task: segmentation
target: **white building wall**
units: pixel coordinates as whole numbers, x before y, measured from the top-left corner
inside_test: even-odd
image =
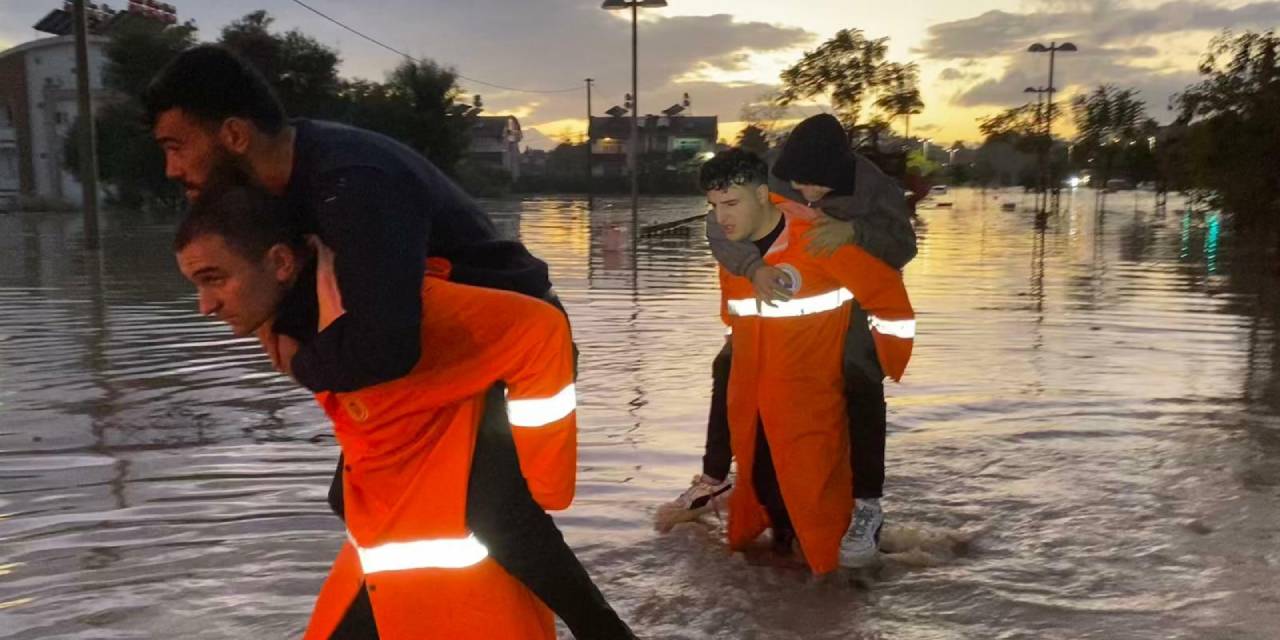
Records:
[[[34,47],[24,52],[28,88],[33,172],[37,195],[75,201],[81,198],[80,184],[63,166],[63,152],[67,135],[78,114],[78,104],[76,98],[75,52],[74,39],[70,37],[49,38],[49,43]],[[102,90],[103,71],[107,61],[104,50],[104,39],[91,37],[89,49],[91,89],[96,93]]]
[[[13,127],[8,110],[0,105],[0,211],[14,197],[20,188],[20,182],[19,163],[16,131]]]

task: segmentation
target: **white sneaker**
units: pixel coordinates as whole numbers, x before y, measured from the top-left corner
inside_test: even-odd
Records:
[[[851,529],[842,541],[840,555],[840,565],[848,567],[863,567],[877,563],[880,541],[880,536],[884,520],[883,511],[878,499],[858,499]]]
[[[725,503],[733,486],[733,476],[721,481],[702,474],[693,477],[690,487],[674,500],[659,507],[655,520],[659,530],[667,530],[676,523],[691,521],[713,509],[718,510]]]

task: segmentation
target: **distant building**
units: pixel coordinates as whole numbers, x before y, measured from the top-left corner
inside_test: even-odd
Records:
[[[16,199],[18,195],[77,201],[81,196],[80,184],[65,167],[64,151],[68,132],[78,116],[76,67],[71,2],[62,2],[34,25],[34,29],[54,36],[24,43],[0,52],[0,204]],[[103,86],[103,70],[107,61],[105,50],[109,32],[122,25],[144,23],[163,28],[177,23],[176,10],[172,5],[154,0],[130,0],[124,10],[114,10],[102,3],[87,3],[89,82],[95,110],[114,98]]]
[[[7,105],[0,105],[0,210],[11,207],[15,204],[21,185],[19,169],[19,150],[17,144],[17,134],[13,124],[13,116]]]
[[[513,116],[474,116],[470,136],[470,142],[467,156],[473,163],[486,165],[502,169],[509,173],[513,181],[519,179],[521,172],[521,157],[519,147],[523,135],[518,119]]]
[[[654,152],[661,152],[669,156],[682,155],[694,155],[715,151],[718,137],[718,116],[713,116],[647,115],[637,119],[638,129],[639,151],[642,156]],[[630,120],[621,109],[617,109],[614,115],[590,118],[589,130],[594,176],[614,176],[627,174],[627,158],[630,134]]]
[[[74,36],[58,36],[31,41],[0,52],[0,197],[7,193],[75,201],[81,197],[80,184],[64,167],[64,149],[68,133],[78,114]],[[89,38],[90,84],[96,109],[111,98],[103,86],[102,79],[106,58],[104,51],[108,38],[91,34]]]

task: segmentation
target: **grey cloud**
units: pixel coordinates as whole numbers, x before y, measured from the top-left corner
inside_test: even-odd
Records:
[[[630,88],[630,24],[598,8],[600,4],[566,0],[514,3],[503,0],[476,0],[464,3],[441,3],[429,23],[406,21],[385,26],[389,41],[421,43],[409,52],[454,64],[463,75],[513,87],[556,88],[574,86],[587,76],[597,79],[596,114],[621,101]],[[696,101],[726,103],[724,96],[740,96],[743,91],[709,83],[682,90],[673,80],[704,62],[733,72],[747,69],[750,61],[742,51],[769,51],[806,46],[816,37],[803,29],[756,22],[735,22],[730,15],[661,17],[661,10],[643,12],[647,18],[639,26],[639,81],[641,111],[655,112],[679,101],[682,92],[689,89]],[[491,114],[538,102],[527,122],[532,123],[582,117],[586,103],[581,92],[539,95],[515,93],[464,83],[467,90],[482,93]],[[349,70],[384,69],[395,62],[379,51],[353,47],[346,54]],[[721,111],[703,107],[699,113],[718,113],[725,119],[735,119],[741,102]]]
[[[630,23],[599,8],[601,3],[576,0],[538,0],[520,3],[507,0],[466,0],[458,2],[411,0],[380,0],[358,3],[331,1],[311,3],[333,17],[402,51],[452,66],[465,76],[511,87],[545,89],[581,86],[585,77],[597,79],[596,112],[621,101],[630,86]],[[742,50],[767,51],[811,46],[817,36],[802,29],[759,22],[737,22],[729,15],[664,17],[661,10],[643,10],[639,34],[641,108],[652,113],[678,101],[683,90],[672,81],[703,62],[734,72],[746,69],[750,63]],[[291,3],[268,3],[281,31],[296,28],[341,51],[343,75],[379,79],[401,59],[395,54],[366,41]],[[515,93],[464,81],[466,92],[483,94],[489,113],[532,106],[532,115],[522,120],[529,123],[584,117],[584,92],[557,94]],[[225,24],[263,6],[259,0],[221,0],[213,3],[187,3],[179,7],[182,17],[196,19],[202,39],[214,39]],[[17,43],[33,37],[29,27],[53,6],[50,2],[20,2],[1,11],[0,37]],[[735,119],[742,103],[732,104],[743,91],[709,84],[691,86],[694,99],[706,105],[699,113],[718,113],[725,119]],[[108,0],[116,8],[124,4],[123,0]]]
[[[930,26],[925,42],[915,52],[927,57],[938,59],[980,58],[1020,53],[1035,40],[1069,39],[1086,49],[1156,35],[1198,30],[1219,30],[1225,28],[1269,28],[1280,22],[1280,2],[1259,2],[1233,8],[1194,0],[1176,0],[1153,7],[1133,8],[1124,3],[1102,0],[1088,1],[1039,3],[1051,7],[1050,11],[1031,13],[1013,13],[1002,11],[990,11],[975,17]]]
[[[1071,88],[1086,90],[1107,83],[1138,89],[1146,102],[1151,116],[1162,122],[1172,120],[1168,107],[1170,96],[1181,91],[1198,80],[1195,70],[1183,70],[1160,72],[1127,64],[1116,58],[1102,58],[1058,68],[1061,74],[1055,82],[1060,91]],[[1035,95],[1022,93],[1027,86],[1039,86],[1046,83],[1044,64],[1036,65],[1023,61],[1007,70],[1001,78],[984,80],[952,98],[952,103],[965,107],[988,106],[995,108],[1005,108],[1034,101]]]
[[[740,51],[733,53],[707,60],[708,63],[715,67],[729,71],[746,71],[749,67],[751,56],[745,52]]]
[[[1160,53],[1156,47],[1148,45],[1139,45],[1130,47],[1086,47],[1070,55],[1077,58],[1106,58],[1110,59],[1121,58],[1134,58],[1153,57]]]
[[[988,106],[1008,107],[1034,100],[1034,95],[1024,93],[1024,88],[1044,85],[1047,79],[1040,70],[1026,68],[1026,64],[1009,68],[1002,77],[985,79],[964,90],[952,99],[952,104],[965,107]]]
[[[980,77],[980,73],[976,71],[966,71],[952,67],[947,67],[939,73],[939,80],[946,82],[956,82],[976,79]],[[972,65],[961,65],[962,68],[972,68]]]
[[[963,75],[955,67],[964,68],[982,58],[1006,57],[1010,66],[998,77],[979,80],[951,97],[951,104],[968,107],[985,106],[1004,108],[1033,101],[1035,96],[1023,93],[1025,87],[1047,85],[1047,61],[1044,56],[1025,53],[1027,45],[1038,40],[1072,41],[1080,47],[1080,52],[1058,57],[1056,85],[1059,89],[1092,87],[1105,83],[1136,88],[1147,102],[1149,113],[1159,120],[1169,120],[1168,102],[1171,95],[1199,80],[1194,69],[1154,70],[1134,64],[1135,59],[1158,57],[1160,50],[1141,41],[1152,36],[1195,31],[1215,31],[1224,28],[1268,28],[1280,21],[1280,2],[1254,3],[1233,8],[1189,0],[1176,0],[1154,7],[1138,8],[1112,0],[1041,0],[1030,3],[1033,13],[988,12],[976,17],[933,26],[918,53],[937,59],[956,59],[956,63],[943,72],[943,79],[960,80]]]
[[[1046,30],[1051,23],[1041,14],[1019,14],[993,10],[971,18],[929,26],[927,39],[915,52],[929,58],[950,59],[983,58],[1006,54],[1025,48],[1035,34]]]
[[[1231,27],[1272,28],[1280,21],[1280,3],[1274,2],[1253,3],[1235,8],[1222,7],[1189,0],[1180,0],[1161,5],[1148,11],[1132,10],[1122,13],[1119,20],[1104,22],[1098,25],[1101,42],[1111,42],[1134,36],[1195,30],[1218,30]]]
[[[514,3],[504,0],[478,0],[462,3],[441,4],[428,23],[409,21],[388,25],[390,41],[416,43],[409,52],[456,65],[462,74],[510,86],[569,86],[590,75],[600,80],[601,85],[626,86],[630,77],[630,24],[598,8],[598,4],[567,0]],[[767,51],[807,44],[815,36],[801,29],[758,22],[734,22],[730,15],[661,17],[661,10],[643,12],[654,19],[642,21],[639,28],[640,88],[659,84],[692,68],[702,60],[741,66],[742,62],[732,55],[743,49]],[[375,68],[386,68],[386,56],[374,49]],[[352,65],[361,63],[357,55],[350,55]]]

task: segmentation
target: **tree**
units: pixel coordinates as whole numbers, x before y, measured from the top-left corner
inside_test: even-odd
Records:
[[[104,85],[131,100],[140,100],[145,89],[157,72],[180,52],[196,44],[197,27],[190,21],[180,25],[166,27],[158,23],[144,20],[128,20],[113,29],[105,51],[107,62],[105,66]]]
[[[1030,186],[1039,182],[1033,178],[1037,173],[1035,157],[1043,159],[1050,138],[1044,134],[1042,109],[1034,103],[1011,108],[999,113],[980,119],[979,127],[985,138],[982,146],[978,149],[974,177],[980,184],[1006,186],[1016,184]],[[1028,183],[1027,175],[1033,176]],[[1042,160],[1040,173],[1044,166]]]
[[[1043,121],[1043,110],[1039,105],[1025,104],[979,120],[979,127],[985,138],[979,154],[980,161],[993,165],[993,173],[999,184],[1021,184],[1026,187],[1044,183],[1041,179],[1028,182],[1026,176],[1029,170],[1034,177],[1034,166],[1038,161],[1040,174],[1046,175],[1047,156],[1051,145],[1051,139],[1045,132]]]
[[[271,32],[270,27],[274,20],[266,11],[261,10],[250,13],[222,29],[220,43],[239,54],[257,67],[274,87],[288,113],[295,116],[332,117],[340,110],[338,96],[340,82],[337,71],[340,58],[334,50],[295,29],[281,35]]]
[[[430,60],[404,61],[389,75],[386,84],[387,97],[398,103],[390,112],[398,119],[388,122],[366,122],[361,125],[397,138],[422,153],[446,173],[452,174],[465,153],[469,143],[469,131],[475,109],[455,108],[462,93],[457,83],[457,74],[451,69],[445,68]]]
[[[1007,142],[1022,151],[1038,151],[1044,143],[1044,128],[1041,110],[1037,105],[1026,104],[980,119],[979,128],[987,141],[999,140]]]
[[[895,73],[901,72],[899,66],[886,61],[888,38],[868,39],[859,29],[843,29],[813,51],[806,52],[800,61],[781,73],[782,87],[777,98],[780,105],[786,106],[815,95],[829,93],[833,109],[847,128],[853,128],[861,119],[864,102],[891,88]]]
[[[754,125],[746,125],[738,135],[736,142],[739,147],[757,154],[763,157],[768,152],[770,144],[765,132],[760,128]]]
[[[1173,98],[1172,104],[1178,111],[1177,126],[1186,132],[1180,135],[1178,152],[1188,161],[1187,176],[1192,185],[1209,192],[1214,203],[1235,212],[1237,222],[1272,225],[1277,223],[1276,207],[1280,202],[1280,167],[1275,162],[1280,150],[1280,77],[1280,39],[1274,32],[1234,34],[1227,30],[1212,41],[1199,67],[1203,80]]]
[[[336,119],[355,126],[379,132],[397,140],[408,140],[414,129],[414,116],[411,104],[393,87],[387,84],[360,79],[342,80],[338,90],[338,98],[341,106]]]
[[[554,176],[580,178],[583,173],[587,158],[587,143],[576,143],[570,140],[564,140],[548,153],[547,164],[547,173]]]
[[[163,153],[153,140],[144,118],[141,96],[153,76],[178,53],[196,43],[196,26],[193,22],[167,27],[153,21],[123,21],[113,32],[105,50],[106,58],[104,84],[117,98],[100,106],[95,113],[100,178],[118,204],[135,207],[150,203],[168,205],[180,201],[181,193],[165,176]],[[72,126],[64,147],[64,166],[79,179],[80,169],[78,138],[81,123],[77,120]]]
[[[876,101],[875,106],[891,118],[905,117],[904,138],[910,139],[910,119],[912,115],[920,114],[924,107],[919,88],[919,73],[917,65],[890,63],[885,69],[885,80],[889,88]]]
[[[953,185],[967,185],[975,180],[975,172],[969,165],[962,163],[949,165],[946,172],[949,183]]]
[[[443,171],[453,175],[468,146],[471,109],[458,109],[455,100],[461,95],[454,73],[429,61],[417,62],[405,61],[390,74],[385,84],[358,79],[341,82],[338,94],[341,103],[337,118],[352,125],[378,132],[402,142],[426,156]]]
[[[142,109],[136,102],[128,101],[104,105],[95,112],[99,173],[99,179],[107,190],[112,203],[133,208],[139,208],[149,204],[157,204],[163,207],[173,206],[180,202],[182,194],[178,186],[166,178],[164,157],[145,124]],[[79,142],[81,122],[77,119],[68,131],[63,150],[64,166],[79,178],[80,149]]]
[[[929,176],[937,172],[942,167],[938,163],[928,159],[921,150],[912,150],[907,155],[907,167],[909,171],[913,170],[922,176]]]
[[[867,122],[856,125],[850,129],[850,135],[852,146],[856,149],[861,149],[867,152],[879,152],[881,138],[886,137],[891,131],[891,124],[882,118],[876,117]]]
[[[331,49],[296,30],[281,34],[272,31],[273,18],[265,11],[255,11],[225,26],[219,42],[256,65],[277,91],[289,115],[331,118],[388,135],[418,150],[447,172],[455,175],[467,147],[472,117],[479,109],[455,103],[461,96],[455,73],[430,61],[405,61],[382,83],[358,79],[344,80],[337,75],[338,55]],[[196,26],[190,22],[174,27],[146,21],[126,21],[113,31],[108,45],[105,84],[118,98],[101,106],[96,115],[100,151],[99,168],[102,179],[118,201],[129,206],[180,202],[181,192],[165,178],[163,154],[152,139],[143,117],[142,93],[155,74],[178,53],[196,44]],[[78,145],[71,142],[65,148],[65,162],[74,175],[78,175]]]
[[[1154,161],[1149,140],[1154,136],[1157,128],[1155,121],[1147,116],[1145,105],[1136,89],[1120,89],[1112,85],[1101,85],[1088,94],[1076,96],[1071,107],[1077,131],[1074,154],[1077,161],[1092,168],[1097,185],[1105,186],[1118,170],[1125,170],[1132,181],[1139,182],[1151,178],[1154,172]]]

